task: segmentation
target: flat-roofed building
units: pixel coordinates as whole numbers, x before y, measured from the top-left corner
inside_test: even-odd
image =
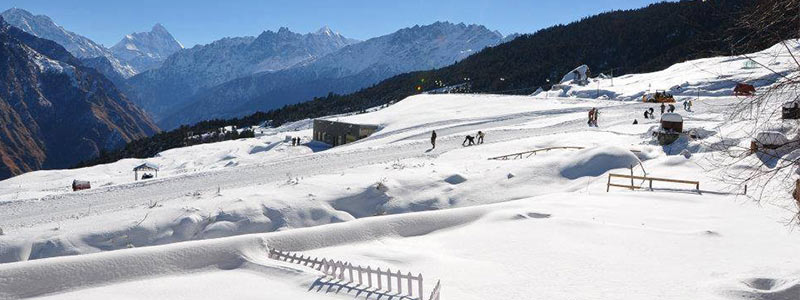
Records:
[[[342,122],[316,119],[313,124],[313,140],[323,142],[333,146],[337,146],[353,142],[367,137],[379,129],[377,125],[354,124]]]

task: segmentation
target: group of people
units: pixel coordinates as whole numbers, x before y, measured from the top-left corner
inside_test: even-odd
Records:
[[[690,111],[691,113],[692,105],[692,101],[690,100],[688,100],[683,102],[684,110],[686,111]]]
[[[663,102],[660,107],[662,116],[665,112],[670,113],[675,113],[676,107],[672,104],[667,105]],[[645,110],[644,115],[644,119],[655,119],[654,113],[654,109],[652,107]],[[691,113],[692,102],[691,100],[687,100],[683,102],[683,106],[685,111],[690,111]],[[638,120],[634,120],[634,124],[638,124]]]
[[[646,110],[645,110],[644,114],[644,118],[647,119],[655,119],[654,113],[654,109],[652,107]]]
[[[292,146],[299,146],[301,143],[301,138],[299,137],[292,137]]]
[[[470,146],[478,144],[483,144],[484,142],[485,133],[479,130],[476,136],[468,135],[466,136],[464,141],[462,142],[462,146]],[[437,134],[435,130],[433,130],[431,135],[431,139],[432,149],[435,149],[436,145]],[[477,139],[477,144],[476,141],[476,137]]]
[[[599,113],[599,109],[595,108],[593,108],[589,111],[588,120],[588,125],[597,127],[598,125],[597,121]]]
[[[477,144],[482,144],[484,143],[484,139],[485,133],[481,132],[483,131],[478,131],[478,132],[476,136],[468,135],[466,136],[464,141],[462,142],[462,146],[467,146],[476,145],[475,139],[477,136]]]

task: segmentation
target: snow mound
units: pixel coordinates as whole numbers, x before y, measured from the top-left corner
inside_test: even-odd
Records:
[[[570,179],[575,179],[587,176],[599,176],[613,169],[626,168],[640,164],[639,159],[630,151],[626,149],[612,146],[600,147],[583,150],[576,154],[565,163],[561,169],[560,174],[564,177]]]
[[[788,139],[783,133],[775,131],[765,131],[757,134],[756,139],[760,144],[765,145],[783,145],[788,143],[789,141]]]
[[[335,200],[331,203],[331,206],[338,210],[346,212],[356,218],[368,217],[377,215],[383,212],[383,205],[390,201],[391,197],[385,193],[389,190],[383,183],[379,183],[374,186],[368,188],[362,192],[352,196],[340,198]]]
[[[797,299],[800,294],[800,280],[796,279],[792,280],[786,279],[760,278],[751,278],[742,281],[735,289],[725,293],[738,299],[782,300]]]

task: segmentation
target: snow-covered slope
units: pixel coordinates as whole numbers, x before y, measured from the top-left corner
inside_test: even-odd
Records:
[[[589,79],[587,84],[581,85],[574,82],[570,76],[565,76],[564,82],[556,86],[550,91],[537,95],[542,96],[594,98],[641,101],[644,94],[662,90],[678,96],[729,96],[737,83],[747,83],[758,87],[769,86],[782,77],[774,71],[784,74],[796,67],[795,61],[787,51],[784,45],[779,44],[759,52],[745,56],[729,57],[718,57],[684,62],[672,66],[662,71],[644,74],[632,74],[616,77],[604,75]],[[787,42],[793,52],[800,51],[800,43],[796,40]],[[751,60],[759,62],[753,64]]]
[[[13,8],[5,11],[0,14],[9,24],[35,36],[45,39],[54,41],[65,48],[75,56],[82,59],[87,58],[106,57],[113,66],[115,71],[120,75],[126,78],[130,77],[136,74],[137,70],[131,66],[121,62],[106,48],[83,36],[67,30],[56,24],[53,20],[46,16],[42,15],[35,15],[25,10],[17,8]]]
[[[157,299],[228,298],[258,299],[262,283],[278,298],[328,299],[364,297],[364,289],[330,287],[316,270],[266,259],[266,246],[370,266],[424,273],[428,292],[437,278],[443,281],[443,299],[744,299],[795,300],[800,286],[800,234],[785,225],[798,210],[783,181],[762,182],[760,187],[774,192],[757,205],[730,182],[719,181],[720,170],[711,168],[725,147],[749,147],[748,129],[756,126],[751,119],[729,119],[730,106],[741,101],[720,86],[748,71],[757,79],[763,72],[723,64],[738,57],[693,60],[683,74],[664,72],[631,75],[608,88],[617,95],[633,94],[610,101],[577,97],[473,95],[418,95],[369,113],[327,117],[347,122],[377,124],[381,129],[366,140],[322,151],[318,144],[310,142],[309,120],[263,131],[257,138],[169,150],[149,160],[126,160],[92,168],[33,172],[0,182],[0,225],[6,234],[0,237],[0,263],[0,292],[0,299],[41,296],[70,299],[133,298],[143,295]],[[677,101],[693,100],[692,112],[680,110],[685,130],[702,129],[699,138],[684,138],[669,146],[658,146],[650,133],[659,123],[639,116],[654,104],[640,103],[633,92],[647,87],[648,82],[670,84],[673,77],[710,89],[698,100],[693,93],[677,94]],[[680,184],[654,182],[654,190],[606,189],[607,173],[630,173],[629,165],[636,164],[634,174],[701,181],[701,192]],[[796,72],[788,55],[776,55],[778,47],[750,56],[780,72]],[[144,161],[162,164],[158,179],[134,182],[131,167]],[[554,150],[519,160],[499,161],[487,158],[539,148],[577,146],[586,148]],[[740,173],[770,165],[764,156],[742,156],[732,168]],[[96,188],[75,193],[66,189],[72,178],[90,178]],[[797,124],[772,119],[775,129],[796,140]],[[465,135],[486,132],[486,143],[462,148]],[[599,107],[599,127],[586,126],[587,110]],[[286,136],[303,136],[304,145],[291,147]],[[437,147],[432,149],[429,140],[432,129],[438,133]],[[780,110],[781,99],[770,99],[767,104]],[[796,157],[798,150],[786,149],[786,157]],[[759,92],[775,82],[760,82]]]
[[[125,36],[122,40],[109,49],[113,54],[123,62],[132,66],[140,73],[160,66],[169,56],[182,49],[183,45],[178,42],[160,23],[153,26],[150,32],[133,33]]]

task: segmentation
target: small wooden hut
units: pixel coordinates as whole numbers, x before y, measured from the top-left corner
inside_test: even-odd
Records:
[[[132,170],[135,172],[135,181],[140,179],[139,178],[138,173],[139,171],[146,172],[154,172],[156,178],[158,175],[159,168],[157,165],[147,162],[144,163],[136,167]],[[143,175],[142,179],[146,179]],[[149,175],[148,178],[150,178]]]
[[[683,131],[683,121],[682,116],[676,113],[666,113],[662,115],[661,122],[661,126],[655,134],[660,145],[665,145],[671,144],[679,138]]]
[[[668,132],[670,131],[680,133],[683,131],[683,121],[682,116],[676,113],[666,113],[662,115],[661,122],[661,128]]]
[[[73,180],[72,187],[73,191],[86,190],[91,188],[90,182],[89,181],[79,180],[75,179],[77,180]]]
[[[739,96],[753,96],[756,92],[756,90],[754,86],[749,84],[739,83],[735,86],[734,91],[734,95]]]

